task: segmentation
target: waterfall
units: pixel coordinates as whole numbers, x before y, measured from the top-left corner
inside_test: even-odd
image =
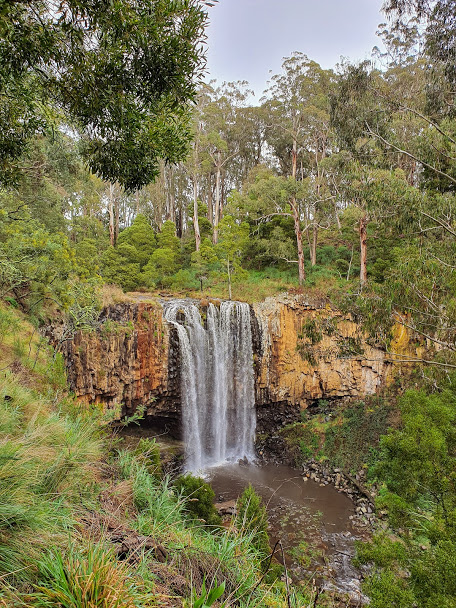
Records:
[[[222,302],[219,308],[209,303],[205,324],[197,306],[190,301],[180,300],[164,304],[164,318],[175,327],[178,333],[181,364],[181,394],[184,438],[186,449],[186,468],[191,472],[225,461],[254,456],[255,423],[253,355],[249,305],[241,302]]]

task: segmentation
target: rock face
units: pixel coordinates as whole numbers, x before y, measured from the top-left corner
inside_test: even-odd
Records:
[[[330,400],[359,397],[374,393],[391,377],[392,363],[383,350],[368,343],[367,338],[361,327],[338,311],[333,310],[325,303],[310,303],[302,296],[282,295],[253,305],[254,314],[259,327],[260,344],[258,350],[256,396],[260,424],[268,419],[276,425],[298,417],[301,411],[321,399]]]
[[[70,388],[81,401],[88,403],[100,403],[110,407],[120,407],[120,415],[131,415],[140,407],[145,407],[146,419],[160,427],[168,430],[175,435],[179,435],[180,423],[180,383],[177,338],[162,316],[161,305],[146,303],[121,303],[105,309],[101,316],[102,327],[96,332],[77,332],[73,339],[64,343],[63,348]]]
[[[301,411],[322,399],[334,402],[339,399],[355,398],[374,393],[384,384],[390,381],[395,364],[391,356],[370,341],[363,329],[347,316],[329,307],[325,302],[311,303],[303,296],[285,294],[253,305],[251,313],[255,359],[255,386],[259,431],[283,424],[299,417]],[[92,333],[78,333],[63,346],[71,389],[81,401],[102,403],[110,407],[121,405],[122,415],[134,413],[139,406],[144,406],[149,422],[177,436],[180,431],[180,365],[176,331],[163,319],[161,304],[143,303],[120,303],[103,311],[101,329]],[[401,326],[396,335],[396,353],[409,351],[409,340]]]

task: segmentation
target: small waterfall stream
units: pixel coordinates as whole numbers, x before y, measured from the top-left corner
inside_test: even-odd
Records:
[[[237,302],[221,302],[220,307],[209,304],[205,324],[197,305],[185,299],[164,303],[164,318],[175,327],[178,333],[181,362],[181,392],[184,438],[186,449],[186,470],[195,471],[229,460],[237,460],[244,457],[252,457],[254,453],[255,414],[253,358],[249,304]]]

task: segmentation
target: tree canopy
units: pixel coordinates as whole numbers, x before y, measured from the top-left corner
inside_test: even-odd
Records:
[[[185,157],[190,136],[188,102],[194,98],[197,82],[204,64],[203,39],[206,14],[199,0],[148,0],[138,3],[131,0],[80,2],[76,0],[23,0],[15,2],[1,0],[0,10],[0,182],[7,183],[14,179],[18,170],[17,162],[34,133],[57,127],[60,118],[77,131],[82,154],[92,170],[105,180],[117,181],[128,190],[134,190],[152,181],[159,174],[159,159],[175,163]]]

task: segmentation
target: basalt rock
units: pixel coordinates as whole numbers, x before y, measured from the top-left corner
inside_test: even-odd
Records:
[[[299,418],[302,410],[324,400],[333,405],[341,401],[375,393],[405,368],[396,365],[394,358],[377,345],[351,317],[331,308],[326,301],[311,302],[303,295],[284,294],[253,305],[250,309],[255,372],[255,387],[259,433],[268,433]],[[118,304],[106,308],[100,317],[101,325],[97,331],[76,333],[72,339],[63,343],[70,388],[80,400],[86,403],[100,403],[110,407],[120,407],[121,415],[131,415],[140,407],[145,408],[147,422],[175,436],[180,434],[181,408],[180,364],[177,331],[164,320],[160,303],[148,302]],[[403,326],[398,326],[391,350],[416,356],[419,352],[410,350],[409,334]],[[202,300],[201,308],[203,313],[208,303]]]
[[[333,309],[326,301],[310,302],[305,296],[285,294],[253,305],[253,313],[258,324],[259,338],[256,351],[256,398],[258,417],[258,431],[265,432],[298,419],[302,410],[324,400],[333,405],[348,399],[358,398],[378,392],[381,387],[391,381],[394,374],[403,372],[395,362],[395,358],[384,351],[350,316]],[[397,326],[392,348],[398,354],[410,351],[409,337],[402,326]]]
[[[64,342],[63,349],[70,388],[79,400],[86,403],[99,403],[111,408],[117,408],[121,416],[132,415],[140,408],[145,408],[145,421],[158,428],[169,431],[171,435],[180,436],[180,366],[176,332],[163,320],[161,305],[148,303],[122,303],[104,309],[100,318],[100,328],[94,332],[78,331],[72,340]]]

